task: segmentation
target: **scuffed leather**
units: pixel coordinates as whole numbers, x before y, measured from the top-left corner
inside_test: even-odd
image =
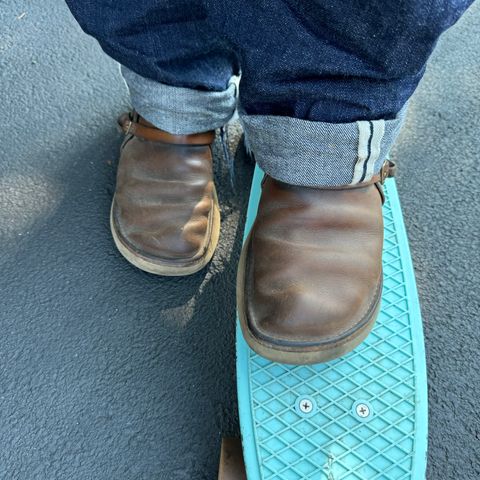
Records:
[[[213,179],[211,145],[180,145],[148,140],[129,135],[126,139],[122,147],[117,176],[117,183],[112,212],[115,228],[122,241],[133,251],[145,257],[181,264],[203,256],[209,242],[211,233],[211,218],[215,192]]]
[[[337,341],[361,327],[372,316],[372,310],[379,300],[382,282],[382,252],[383,236],[382,199],[376,186],[372,184],[357,188],[323,190],[314,188],[291,186],[266,177],[263,186],[257,217],[247,244],[245,283],[245,308],[250,329],[257,337],[276,345],[308,346]]]

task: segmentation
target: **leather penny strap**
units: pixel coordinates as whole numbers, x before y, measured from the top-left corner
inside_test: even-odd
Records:
[[[383,184],[386,179],[395,176],[397,168],[395,163],[390,160],[386,160],[383,164],[381,169],[379,173],[373,176],[367,181],[359,183],[335,186],[304,187],[305,188],[316,188],[322,190],[341,190],[361,188],[373,184],[377,189],[381,197],[383,205],[385,200],[385,196],[383,190]],[[262,185],[266,181],[267,175],[265,174],[262,180]]]
[[[208,145],[212,144],[215,138],[215,131],[213,130],[202,133],[182,135],[171,134],[163,130],[158,129],[152,125],[147,125],[139,122],[140,116],[134,112],[130,112],[124,113],[118,118],[118,124],[121,131],[127,135],[132,135],[150,141],[155,141],[169,144],[184,145]]]
[[[379,173],[373,176],[367,181],[359,183],[340,186],[326,187],[318,187],[324,189],[339,190],[361,188],[370,185],[374,184],[378,191],[380,195],[382,200],[382,205],[385,201],[385,196],[383,190],[383,185],[386,179],[392,177],[396,175],[397,168],[395,162],[390,160],[386,160],[383,164]]]

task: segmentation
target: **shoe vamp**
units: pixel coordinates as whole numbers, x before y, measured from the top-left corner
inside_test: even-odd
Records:
[[[214,189],[211,166],[202,149],[177,147],[173,148],[148,142],[140,142],[141,148],[130,149],[122,156],[117,178],[117,187],[115,197],[115,216],[122,236],[135,248],[146,254],[166,258],[187,258],[200,255],[206,244]]]
[[[259,212],[250,248],[247,283],[249,290],[247,295],[248,315],[258,331],[268,337],[296,341],[320,342],[337,338],[359,327],[378,301],[378,291],[381,280],[381,254],[383,233],[380,202],[375,198],[373,203],[335,201],[335,205],[327,202],[297,202],[292,209],[292,202],[280,202]]]

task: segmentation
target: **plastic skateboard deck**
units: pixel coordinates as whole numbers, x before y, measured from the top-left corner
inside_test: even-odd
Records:
[[[385,184],[386,201],[383,209],[385,229],[384,255],[384,284],[381,313],[373,330],[364,343],[347,355],[328,363],[305,366],[292,366],[271,362],[255,354],[245,343],[237,320],[237,384],[244,462],[248,480],[291,480],[304,479],[327,480],[383,480],[406,479],[420,480],[425,479],[427,442],[427,383],[422,323],[412,264],[395,181],[389,178]],[[253,179],[245,230],[245,239],[255,219],[259,198],[263,173],[257,166]],[[238,478],[246,478],[243,471]]]

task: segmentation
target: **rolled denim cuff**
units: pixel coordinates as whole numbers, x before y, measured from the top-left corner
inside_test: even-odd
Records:
[[[268,175],[280,181],[294,185],[315,187],[326,186],[339,186],[367,181],[379,172],[401,128],[405,117],[407,106],[405,106],[393,120],[360,121],[349,123],[327,123],[282,116],[258,115],[247,115],[241,112],[240,118],[245,134],[245,142],[247,149],[253,153],[257,163]]]
[[[143,117],[157,127],[170,133],[180,135],[204,132],[218,128],[226,124],[233,117],[236,107],[238,92],[238,76],[232,76],[227,87],[224,91],[206,91],[173,86],[158,82],[141,76],[122,65],[121,72],[129,90],[133,108]]]

